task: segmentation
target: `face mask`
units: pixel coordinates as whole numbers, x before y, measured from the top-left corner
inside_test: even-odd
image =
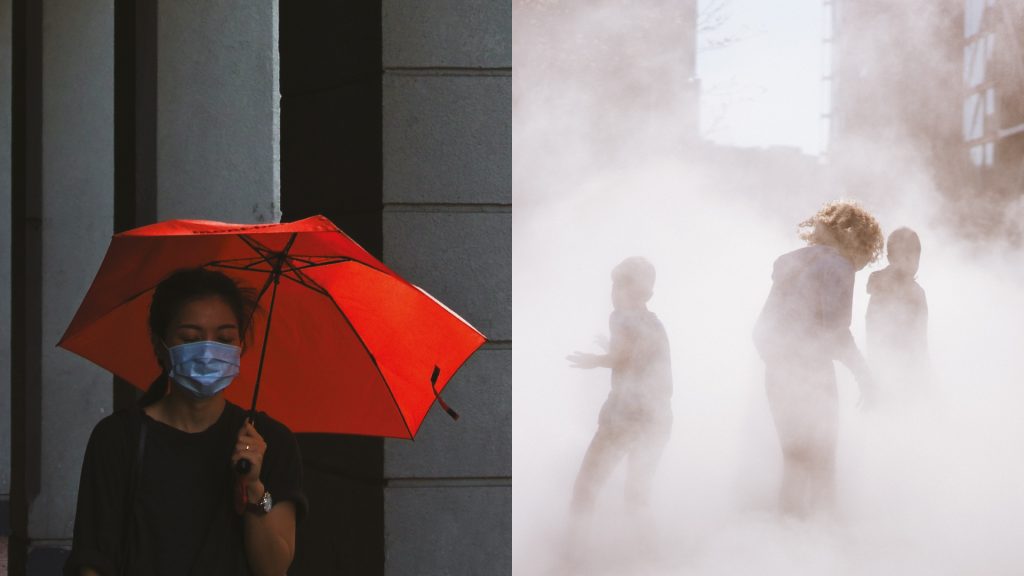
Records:
[[[212,341],[200,341],[167,348],[171,365],[170,375],[179,386],[198,398],[210,398],[227,387],[239,372],[241,348],[236,346]]]

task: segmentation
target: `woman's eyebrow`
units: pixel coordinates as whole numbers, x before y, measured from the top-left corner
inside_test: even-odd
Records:
[[[202,331],[204,328],[201,326],[193,324],[180,324],[175,328],[180,329],[186,329]],[[237,324],[231,323],[221,325],[216,328],[217,331],[228,329],[233,329],[237,330],[238,328]]]
[[[202,330],[202,327],[198,325],[192,324],[180,324],[175,328],[180,329]]]

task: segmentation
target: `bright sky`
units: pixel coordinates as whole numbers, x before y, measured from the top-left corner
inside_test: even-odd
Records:
[[[720,5],[724,21],[717,29],[707,32],[699,39],[698,74],[701,81],[701,130],[705,137],[722,144],[744,146],[795,146],[809,154],[818,155],[823,151],[825,128],[821,115],[825,109],[827,96],[822,76],[825,71],[827,51],[822,39],[826,31],[822,0],[698,0],[703,15],[710,6]],[[735,38],[734,42],[723,48],[707,48],[708,41]]]

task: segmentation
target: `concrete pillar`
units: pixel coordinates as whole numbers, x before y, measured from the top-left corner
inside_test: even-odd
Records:
[[[28,574],[48,573],[63,560],[61,548],[70,546],[81,462],[90,430],[111,408],[111,376],[85,360],[55,346],[70,321],[99,266],[112,232],[113,191],[113,0],[82,3],[69,0],[44,0],[42,6],[42,109],[41,148],[42,191],[41,384],[38,463],[39,473],[38,494],[29,501],[28,533],[31,543],[28,560]]]
[[[453,308],[490,338],[488,344],[472,358],[445,390],[445,398],[463,417],[455,422],[437,408],[430,412],[415,442],[387,440],[384,448],[386,569],[387,576],[426,574],[511,574],[511,228],[511,4],[450,0],[427,2],[387,0],[383,1],[383,38],[384,262]]]
[[[10,0],[0,0],[0,240],[0,270],[0,537],[6,536],[9,531],[9,503],[11,472],[11,417],[10,406],[11,332],[11,252],[9,240],[11,236],[11,143],[12,131],[11,122],[12,50],[12,6]]]
[[[279,105],[277,0],[208,2],[204,0],[185,0],[158,3],[157,130],[157,219],[194,218],[239,222],[275,222],[280,220],[279,131]]]

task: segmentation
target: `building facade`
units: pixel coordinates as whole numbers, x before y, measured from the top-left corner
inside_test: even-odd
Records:
[[[981,233],[987,228],[1009,235],[1017,241],[1021,240],[1020,218],[1024,213],[1024,104],[1019,96],[1024,92],[1024,3],[1017,0],[966,0],[963,5],[963,29],[962,40],[963,60],[962,129],[967,158],[967,190],[984,201],[970,212],[972,217],[967,223]]]
[[[829,133],[829,160],[837,182],[848,188],[867,188],[898,196],[901,190],[927,188],[943,201],[940,218],[966,237],[1021,239],[1020,217],[1024,210],[1024,108],[1019,97],[1024,86],[1024,4],[1018,0],[944,0],[925,3],[831,0],[824,3],[826,18],[826,42],[832,51],[826,76],[831,104],[827,117]]]

